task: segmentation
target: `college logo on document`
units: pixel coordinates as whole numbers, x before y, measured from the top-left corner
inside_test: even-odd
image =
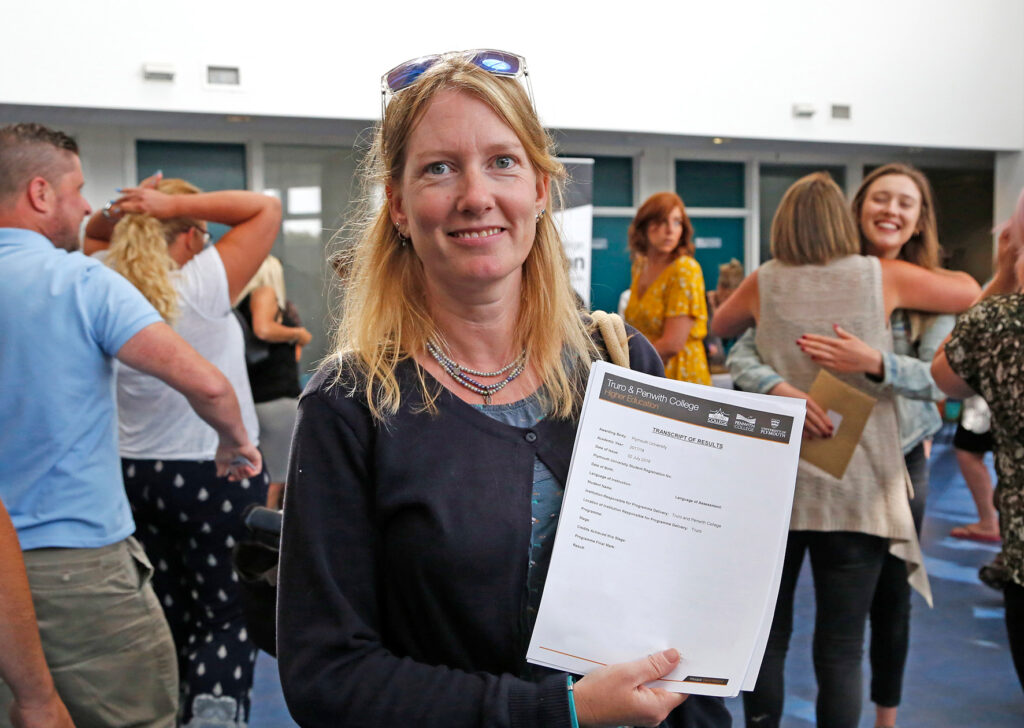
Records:
[[[720,408],[709,413],[707,419],[711,423],[723,426],[727,426],[730,420],[728,415],[725,414]]]
[[[756,417],[746,417],[740,413],[736,413],[734,425],[735,428],[742,431],[753,432],[756,422]]]
[[[781,425],[781,420],[776,418],[772,418],[771,421],[771,425],[773,428],[777,428]]]

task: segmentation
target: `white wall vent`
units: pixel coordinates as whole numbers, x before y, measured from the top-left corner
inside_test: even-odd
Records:
[[[215,66],[211,65],[207,67],[207,83],[211,85],[224,86],[240,86],[240,68],[236,66]]]

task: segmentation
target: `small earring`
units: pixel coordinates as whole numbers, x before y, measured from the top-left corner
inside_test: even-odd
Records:
[[[404,248],[409,244],[410,238],[403,234],[399,225],[395,222],[394,226],[400,240],[400,246]]]
[[[546,214],[546,208],[542,208],[536,215],[535,220],[538,224]]]

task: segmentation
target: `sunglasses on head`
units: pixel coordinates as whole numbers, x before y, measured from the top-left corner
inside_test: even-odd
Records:
[[[525,58],[515,53],[491,49],[477,49],[465,51],[428,55],[407,61],[395,67],[381,77],[382,114],[393,96],[414,83],[424,73],[439,62],[447,58],[461,58],[494,75],[525,79],[527,91],[533,106],[533,95]]]

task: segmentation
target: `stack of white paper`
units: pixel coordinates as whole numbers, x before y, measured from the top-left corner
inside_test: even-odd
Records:
[[[789,524],[805,410],[804,400],[743,393],[662,379],[598,361],[591,372],[542,601],[527,656],[531,662],[579,674],[675,646],[683,656],[675,671],[653,684],[676,692],[728,696],[753,688],[761,664],[777,596]]]

